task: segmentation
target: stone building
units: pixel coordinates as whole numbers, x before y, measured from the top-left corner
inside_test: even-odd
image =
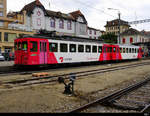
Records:
[[[106,30],[106,33],[114,33],[116,35],[120,34],[119,33],[119,19],[114,19],[116,20],[108,21],[107,22],[105,26]],[[121,20],[120,21],[120,33],[121,33],[129,29],[130,25],[128,25],[128,22]]]

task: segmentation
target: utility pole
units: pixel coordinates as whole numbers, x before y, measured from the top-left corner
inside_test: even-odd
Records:
[[[118,12],[119,21],[118,24],[119,31],[118,36],[118,44],[122,43],[120,41],[120,12]]]

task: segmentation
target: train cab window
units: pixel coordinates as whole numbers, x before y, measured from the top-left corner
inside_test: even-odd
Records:
[[[128,53],[128,48],[126,48],[126,53]]]
[[[90,45],[86,45],[86,52],[89,52],[87,53],[91,52],[91,46]]]
[[[21,50],[21,42],[19,42],[18,45],[18,50]]]
[[[58,52],[58,44],[56,43],[49,43],[49,51],[52,52]]]
[[[22,50],[27,51],[27,46],[28,48],[27,43],[27,41],[23,41],[25,42],[22,42]]]
[[[114,46],[113,48],[113,52],[116,52],[116,48]]]
[[[116,48],[117,52],[118,54],[119,52],[119,48]]]
[[[125,48],[123,48],[123,53],[125,53]]]
[[[76,52],[76,45],[74,44],[70,44],[70,52]]]
[[[15,50],[18,50],[17,43],[16,41],[14,45]]]
[[[92,48],[92,52],[95,53],[97,53],[97,46],[93,46]]]
[[[107,51],[107,47],[104,47],[104,53],[108,52]]]
[[[102,46],[98,46],[98,53],[102,53]]]
[[[68,45],[66,44],[60,44],[60,52],[68,52]]]
[[[122,53],[122,48],[120,48],[120,53]]]
[[[31,45],[30,50],[32,52],[37,52],[37,48],[38,48],[37,46],[37,42],[33,41],[31,41],[30,44]]]
[[[84,52],[84,45],[78,45],[78,52]]]
[[[129,53],[133,53],[131,51],[131,48],[129,48]]]

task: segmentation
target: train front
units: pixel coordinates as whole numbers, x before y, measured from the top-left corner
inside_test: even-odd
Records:
[[[37,43],[39,42],[35,41],[37,40],[31,41],[31,38],[18,38],[17,40],[16,38],[14,45],[15,43],[14,47],[15,45],[15,65],[38,65],[38,47]]]

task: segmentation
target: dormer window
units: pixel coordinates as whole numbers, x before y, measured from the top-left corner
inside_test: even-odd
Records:
[[[72,29],[72,25],[71,21],[68,21],[67,24],[67,29],[70,30]]]
[[[55,27],[55,20],[56,19],[52,18],[50,20],[50,27],[56,28]]]
[[[64,22],[61,18],[59,21],[59,27],[60,29],[64,29]]]

